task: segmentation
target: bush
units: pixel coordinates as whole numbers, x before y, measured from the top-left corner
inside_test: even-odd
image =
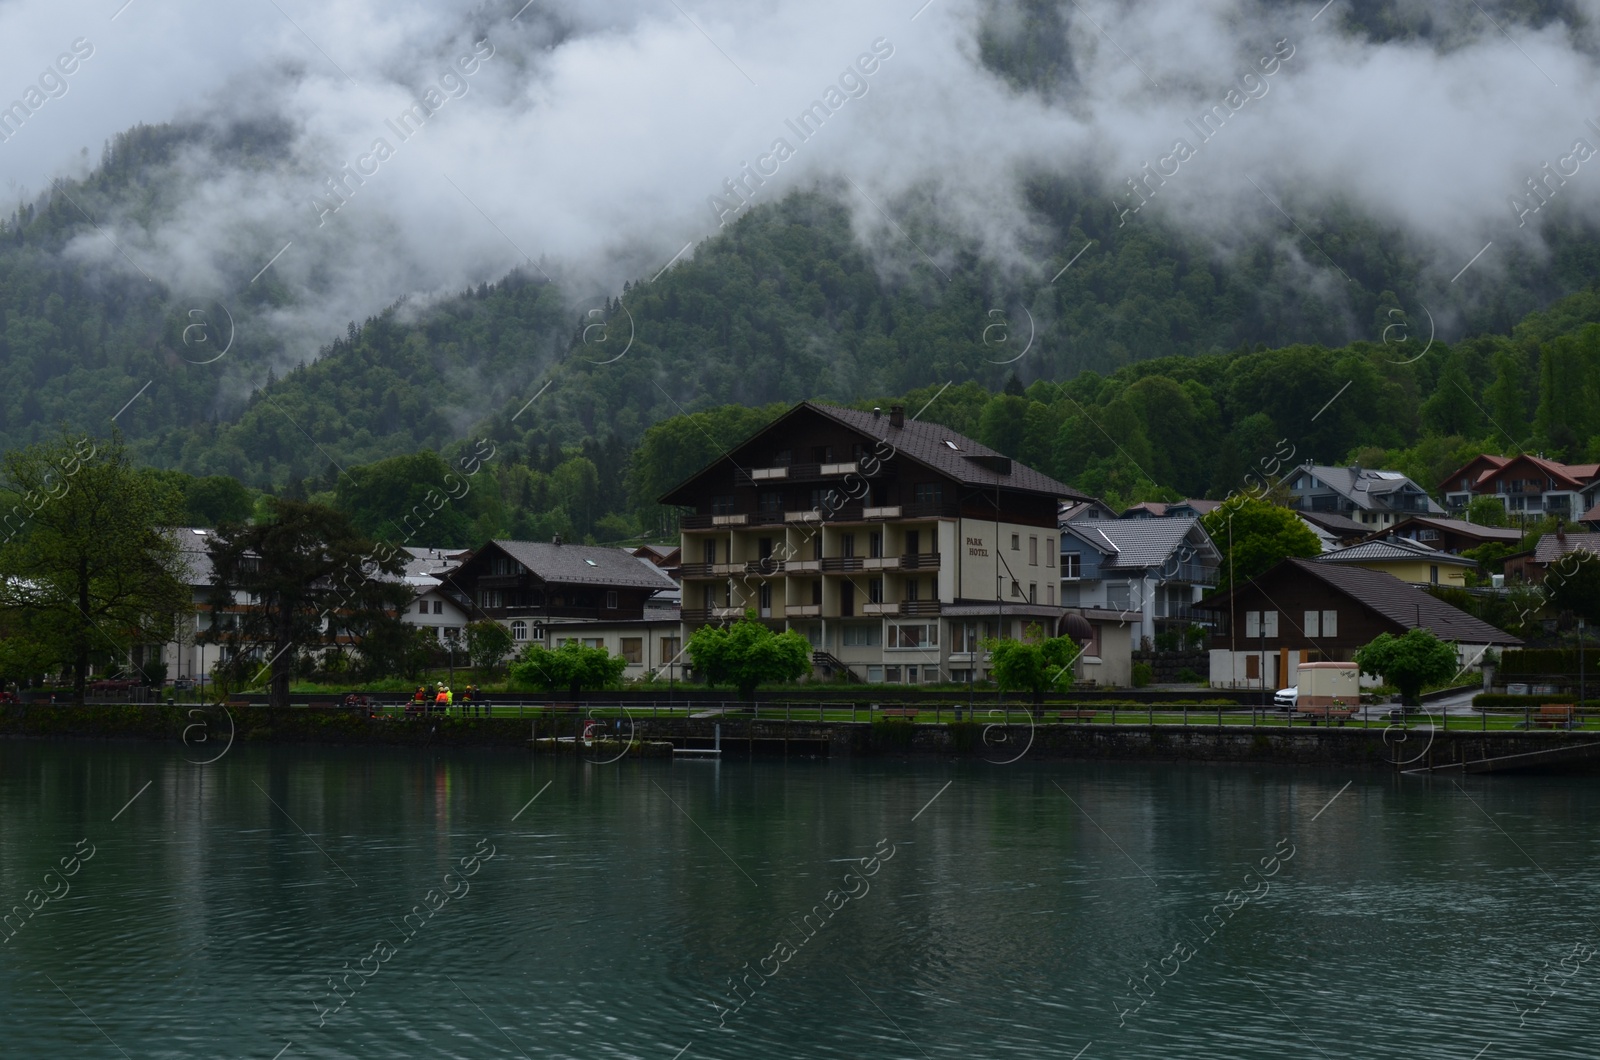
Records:
[[[1153,669],[1148,663],[1141,662],[1133,664],[1131,679],[1133,687],[1140,688],[1148,686],[1153,678]]]
[[[1192,669],[1186,667],[1179,670],[1176,676],[1176,681],[1184,683],[1199,683],[1203,680],[1200,675]]]
[[[1576,676],[1579,672],[1579,654],[1577,648],[1543,648],[1534,649],[1506,650],[1501,657],[1500,673],[1508,679],[1516,675],[1570,674]],[[1596,673],[1596,667],[1600,665],[1600,653],[1593,646],[1584,651],[1583,666],[1588,673]]]
[[[1154,641],[1155,651],[1166,652],[1176,651],[1179,647],[1179,634],[1173,630],[1156,634]]]

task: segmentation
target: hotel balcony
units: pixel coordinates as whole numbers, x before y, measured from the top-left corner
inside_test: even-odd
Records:
[[[823,570],[823,559],[805,559],[803,560],[788,560],[784,562],[784,571],[789,574],[808,573],[817,573]]]
[[[936,571],[940,569],[940,553],[920,553],[903,555],[899,559],[899,569],[903,570],[928,571]]]
[[[719,607],[709,608],[686,608],[681,611],[681,621],[688,623],[743,619],[745,609],[741,607]]]
[[[786,570],[786,562],[773,557],[768,557],[761,559],[745,562],[742,566],[742,573],[769,576],[780,574]]]
[[[882,602],[866,602],[859,605],[860,613],[865,616],[891,616],[900,614],[900,605],[896,603]]]
[[[822,616],[822,604],[806,604],[804,605],[790,605],[785,608],[785,615],[790,618],[813,618]]]
[[[901,568],[901,558],[897,556],[881,556],[879,557],[868,557],[863,560],[863,569],[869,571],[895,571]]]
[[[831,557],[821,560],[821,569],[828,573],[850,573],[863,571],[863,557]]]
[[[867,507],[863,509],[863,518],[870,520],[879,519],[897,519],[901,517],[902,511],[902,506],[898,505],[887,506]]]
[[[680,576],[684,579],[699,579],[716,577],[715,564],[705,563],[685,563],[680,566]]]

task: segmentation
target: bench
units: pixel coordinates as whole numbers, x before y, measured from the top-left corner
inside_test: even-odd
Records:
[[[892,717],[915,718],[919,712],[918,708],[883,708],[879,712],[882,717]]]
[[[1573,704],[1542,704],[1537,715],[1531,719],[1535,727],[1546,728],[1572,728],[1574,709]]]
[[[1090,709],[1075,709],[1073,710],[1064,710],[1059,712],[1059,717],[1064,720],[1085,720],[1092,719],[1100,712]]]
[[[1319,718],[1331,724],[1336,720],[1341,727],[1347,719],[1353,716],[1354,712],[1353,708],[1301,708],[1296,711],[1296,716],[1308,719],[1310,724],[1315,726]]]

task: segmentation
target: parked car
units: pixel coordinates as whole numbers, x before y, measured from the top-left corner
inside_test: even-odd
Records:
[[[1277,690],[1274,696],[1274,704],[1279,708],[1291,710],[1297,706],[1299,693],[1298,686]]]

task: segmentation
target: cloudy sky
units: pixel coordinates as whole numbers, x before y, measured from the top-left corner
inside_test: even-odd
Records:
[[[152,224],[100,217],[123,250],[86,235],[72,252],[197,294],[226,295],[267,265],[302,298],[279,322],[313,350],[347,319],[363,317],[402,296],[461,290],[533,258],[581,297],[653,274],[712,234],[737,202],[723,188],[747,164],[767,170],[755,203],[821,183],[852,205],[863,241],[886,245],[911,199],[936,202],[942,216],[1016,268],[1049,276],[1076,248],[1047,246],[1019,200],[1019,176],[1040,169],[1081,171],[1132,205],[1126,182],[1148,166],[1169,172],[1146,212],[1195,228],[1224,248],[1282,221],[1279,205],[1306,212],[1342,198],[1412,233],[1442,283],[1489,243],[1531,238],[1510,200],[1545,163],[1570,175],[1549,178],[1559,200],[1587,211],[1600,204],[1600,156],[1584,162],[1572,153],[1578,138],[1600,148],[1595,2],[1582,2],[1591,28],[1535,27],[1467,5],[1434,5],[1435,43],[1368,44],[1339,30],[1345,1],[1261,4],[1233,0],[1067,1],[1062,6],[1074,77],[1051,96],[1014,91],[978,62],[979,31],[1021,33],[1019,15],[1006,2],[813,0],[767,4],[713,0],[595,0],[579,5],[331,0],[245,0],[227,5],[141,0],[0,0],[0,102],[22,101],[0,153],[0,185],[13,203],[39,195],[55,177],[86,174],[109,137],[139,122],[286,122],[291,148],[242,167],[197,146],[163,174]],[[1207,143],[1189,125],[1237,84],[1249,94]],[[817,99],[836,108],[805,140],[789,125]],[[428,116],[417,131],[393,124],[420,99]],[[1240,82],[1277,53],[1275,72]],[[1180,137],[1195,150],[1181,162],[1171,154]],[[1493,247],[1473,267],[1493,275]],[[326,190],[342,179],[342,202]]]

